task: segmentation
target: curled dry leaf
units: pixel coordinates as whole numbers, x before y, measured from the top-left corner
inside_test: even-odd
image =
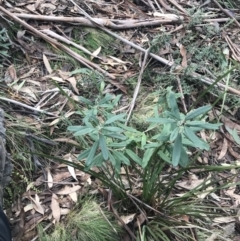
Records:
[[[75,92],[79,95],[79,92],[77,88],[77,82],[75,77],[71,77],[67,79],[67,80],[72,86]]]
[[[101,45],[98,49],[97,47],[97,51],[96,49],[92,54],[92,56],[90,56],[90,59],[93,60],[93,58],[98,56],[101,51]]]
[[[178,43],[177,44],[178,48],[179,46],[181,57],[182,55],[182,64],[181,62],[182,67],[187,67],[187,52],[185,48],[182,44]]]
[[[52,69],[48,60],[46,56],[43,54],[43,61],[46,68],[49,74],[53,73],[52,72]]]
[[[47,183],[49,188],[52,188],[53,184],[53,178],[49,168],[47,170],[47,179],[48,183]]]
[[[78,198],[77,197],[77,193],[75,192],[71,193],[69,195],[73,201],[74,202],[76,203]]]
[[[36,211],[43,215],[44,215],[44,210],[40,202],[40,200],[37,194],[35,194],[35,198],[34,200],[31,196],[29,197],[33,203],[33,206]]]
[[[5,79],[6,84],[8,84],[12,83],[12,82],[17,80],[17,76],[15,67],[12,63],[12,65],[10,65],[6,71],[4,81]]]
[[[68,170],[73,178],[77,181],[78,181],[76,176],[74,167],[73,167],[69,165],[67,166],[68,168]],[[67,160],[70,162],[72,162],[71,154],[70,153]]]
[[[63,215],[68,215],[66,214],[70,213],[70,209],[66,208],[61,208],[60,210],[60,214]]]
[[[125,224],[127,224],[133,221],[136,215],[137,214],[129,214],[131,215],[124,216],[120,216],[120,217]]]

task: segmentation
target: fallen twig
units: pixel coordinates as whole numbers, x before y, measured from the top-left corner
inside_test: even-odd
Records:
[[[15,100],[9,99],[4,97],[0,97],[0,101],[1,100],[15,104],[23,107],[30,110],[45,114],[47,115],[56,117],[58,115],[52,114],[54,113],[47,112],[43,110],[38,109],[27,105],[23,103],[19,102]]]
[[[149,54],[148,55],[149,50],[146,52],[145,53],[144,60],[142,61],[140,73],[139,75],[137,84],[135,88],[133,98],[130,105],[129,110],[129,111],[125,124],[126,126],[131,116],[133,109],[135,105],[136,99],[139,92],[140,87],[143,73],[145,68],[147,59]]]
[[[82,46],[78,44],[74,43],[76,42],[71,41],[68,39],[54,32],[49,29],[44,29],[46,30],[42,30],[40,31],[48,35],[65,43],[73,46],[83,51],[83,52],[88,54],[93,57],[101,59],[102,58],[98,58],[100,57],[94,55],[88,50]]]
[[[174,14],[158,14],[158,17],[153,19],[152,18],[141,20],[143,19],[128,19],[126,20],[114,19],[92,18],[94,22],[103,27],[105,26],[112,29],[117,30],[121,30],[135,28],[153,26],[158,26],[164,24],[177,23],[182,22],[184,18],[180,16],[178,16]],[[91,27],[95,27],[95,24],[90,20],[86,18],[82,17],[66,17],[37,15],[31,14],[20,14],[14,13],[15,16],[21,19],[31,19],[45,21],[63,22],[72,23],[77,23],[82,26]]]

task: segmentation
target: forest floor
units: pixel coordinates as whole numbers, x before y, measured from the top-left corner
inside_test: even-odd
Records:
[[[238,135],[240,128],[240,90],[239,86],[240,72],[240,16],[239,1],[223,0],[202,1],[188,0],[102,0],[92,1],[54,0],[22,1],[2,0],[0,6],[0,106],[5,112],[7,148],[14,166],[11,184],[5,189],[5,209],[11,223],[13,240],[113,240],[105,237],[78,236],[74,226],[69,220],[74,220],[73,213],[89,215],[97,210],[110,225],[111,232],[120,240],[240,240],[240,215],[238,211],[240,199],[239,181],[240,139]],[[187,151],[187,164],[180,160],[180,165],[171,163],[174,152],[172,147],[159,154],[164,166],[158,167],[157,179],[148,176],[149,190],[145,190],[144,178],[148,175],[143,169],[151,165],[139,164],[144,155],[157,134],[147,120],[168,109],[160,101],[175,92],[179,110],[184,115],[197,108],[209,105],[213,107],[204,117],[204,121],[223,124],[216,130],[202,130],[196,135],[210,147],[201,149],[199,139]],[[126,144],[127,154],[119,157],[110,142],[106,156],[100,142],[99,153],[103,152],[101,165],[96,160],[87,168],[83,166],[91,161],[89,152],[93,151],[94,142],[88,126],[73,137],[75,125],[82,126],[90,115],[95,115],[100,123],[110,123],[114,115],[118,117],[125,112],[126,136],[132,140]],[[51,236],[60,224],[71,228],[70,234],[75,238]],[[119,127],[108,126],[116,133],[107,137],[122,139]],[[120,160],[119,166],[114,162],[110,153],[115,153]],[[159,191],[150,189],[157,183],[165,187]],[[138,132],[131,136],[131,128],[135,128]],[[176,137],[171,137],[169,133],[171,146]],[[102,164],[109,157],[111,163]],[[82,225],[85,221],[76,220]],[[87,157],[83,151],[89,151]],[[88,209],[87,214],[82,211]]]

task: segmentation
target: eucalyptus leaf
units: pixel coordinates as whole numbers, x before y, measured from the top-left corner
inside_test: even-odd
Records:
[[[99,140],[95,141],[95,142],[90,150],[90,151],[85,164],[86,166],[90,166],[92,162],[96,152],[99,145]]]
[[[179,163],[181,155],[182,147],[182,138],[181,134],[178,134],[173,146],[172,157],[172,164],[173,166],[177,166]]]
[[[100,134],[99,137],[99,144],[104,160],[108,160],[108,149],[106,144],[106,140],[105,136],[104,136]]]
[[[132,151],[130,149],[126,149],[126,152],[129,157],[134,161],[141,166],[142,166],[142,162],[141,158]]]
[[[199,116],[211,110],[212,108],[212,106],[210,105],[205,105],[207,106],[203,106],[196,109],[190,112],[186,115],[185,120],[190,120]]]

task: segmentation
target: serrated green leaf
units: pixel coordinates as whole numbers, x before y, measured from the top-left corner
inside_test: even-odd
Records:
[[[148,164],[153,154],[155,149],[153,148],[148,148],[145,152],[143,157],[142,164],[142,168],[145,168]]]
[[[81,96],[78,97],[79,101],[80,101],[88,105],[93,106],[94,105],[93,102],[92,102],[89,100]]]
[[[202,121],[187,121],[186,124],[188,126],[199,128],[204,129],[216,130],[220,128],[219,127],[223,124],[219,123],[213,124]]]
[[[101,105],[106,103],[107,102],[108,102],[113,99],[113,95],[111,95],[107,93],[104,98],[99,101],[100,106]]]
[[[169,96],[169,103],[171,110],[172,114],[176,117],[174,118],[177,118],[177,120],[180,120],[180,114],[177,103],[176,99],[175,94],[174,92],[170,91]]]
[[[77,159],[81,161],[82,160],[86,158],[88,157],[86,156],[88,156],[91,149],[92,148],[90,148],[86,150],[82,152],[80,152],[82,153],[78,155]]]
[[[143,149],[146,144],[147,138],[145,133],[142,133],[141,144],[141,148]]]
[[[127,139],[127,137],[118,133],[105,133],[107,134],[103,134],[106,136],[117,139],[123,140],[123,141]]]
[[[92,164],[88,167],[90,168],[94,166],[102,166],[102,165],[104,161],[104,159],[102,153],[100,153],[94,157],[92,161]]]
[[[146,143],[145,148],[149,149],[147,148],[155,148],[159,147],[159,143],[149,143],[151,144],[147,144]]]
[[[166,118],[176,119],[176,116],[171,112],[166,110],[166,111],[163,112],[164,116],[168,117]]]
[[[197,148],[208,150],[209,150],[209,145],[198,137],[191,129],[192,128],[186,127],[184,129],[184,133],[187,138],[189,138],[189,139],[195,146]]]
[[[68,126],[67,130],[72,132],[76,132],[86,128],[86,126]]]
[[[188,157],[188,156],[185,149],[182,147],[180,161],[179,162],[180,166],[185,167],[187,166],[189,162]]]
[[[113,166],[116,168],[116,160],[114,156],[112,155],[110,151],[109,150],[108,156],[109,154],[109,158]]]
[[[171,164],[171,160],[170,157],[167,156],[164,152],[160,151],[159,150],[158,154],[163,160],[170,164]]]
[[[133,128],[120,123],[117,123],[117,127],[118,126],[122,128],[127,131],[132,132],[139,132],[137,130]]]
[[[179,131],[179,127],[176,127],[172,132],[170,136],[170,140],[169,138],[170,142],[172,142],[177,138]]]
[[[130,165],[130,161],[129,160],[122,152],[118,151],[112,151],[113,156],[119,160],[120,161],[127,165]]]
[[[208,105],[204,106],[203,106],[196,109],[190,112],[186,115],[185,120],[189,120],[199,116],[211,110],[212,108],[212,106]]]
[[[112,123],[116,121],[124,121],[124,119],[123,119],[125,115],[126,114],[118,114],[120,115],[116,115],[108,119],[105,123],[105,125],[111,124]]]
[[[155,123],[164,124],[172,123],[176,123],[176,120],[168,118],[150,118],[148,119],[147,120],[147,121]]]
[[[95,141],[95,142],[90,150],[90,151],[89,153],[85,164],[86,166],[90,166],[92,162],[96,152],[99,145],[99,140]]]
[[[112,132],[123,132],[124,130],[118,127],[106,126],[102,128],[104,129],[103,130],[109,131]]]
[[[108,149],[106,143],[106,138],[102,135],[100,133],[99,138],[99,144],[104,160],[108,160]]]
[[[172,164],[174,167],[178,165],[180,160],[182,148],[182,138],[181,134],[178,134],[173,146],[172,157]]]
[[[88,134],[94,131],[95,129],[87,127],[86,128],[78,131],[73,134],[75,136],[80,136]]]
[[[107,109],[108,108],[109,109],[113,108],[113,105],[111,104],[102,104],[100,105],[99,106],[99,107]]]
[[[120,142],[116,143],[114,142],[108,143],[108,147],[112,147],[121,148],[126,147],[127,143],[125,140],[124,142]]]
[[[142,162],[141,158],[134,153],[134,152],[129,149],[126,149],[126,152],[129,157],[138,164],[142,166]]]

